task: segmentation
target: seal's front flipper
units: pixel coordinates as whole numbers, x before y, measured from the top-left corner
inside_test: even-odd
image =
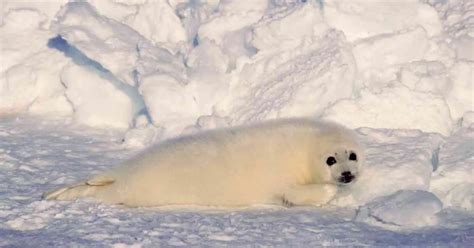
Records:
[[[291,202],[283,196],[281,199],[282,205],[287,208],[290,208],[295,206],[295,204]]]
[[[337,192],[337,186],[332,184],[309,184],[307,185],[295,185],[289,188],[284,192],[283,196],[283,200],[282,204],[285,206],[302,205],[316,205],[318,206],[326,204],[331,200],[332,200]]]

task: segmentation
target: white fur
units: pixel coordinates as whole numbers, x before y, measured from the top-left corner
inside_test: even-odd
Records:
[[[364,159],[362,148],[351,131],[333,123],[319,122],[303,119],[288,119],[267,122],[255,125],[210,131],[198,134],[165,141],[149,149],[143,153],[125,162],[122,166],[94,177],[86,182],[59,189],[44,195],[48,199],[71,200],[80,197],[91,197],[105,203],[122,204],[129,206],[153,206],[173,204],[189,204],[231,206],[238,206],[256,204],[281,204],[290,205],[313,204],[317,205],[324,204],[331,200],[337,192],[338,178],[342,171],[350,170],[357,177]],[[328,156],[336,156],[338,163],[329,167],[325,162]],[[350,150],[358,154],[358,161],[350,161],[347,157]]]

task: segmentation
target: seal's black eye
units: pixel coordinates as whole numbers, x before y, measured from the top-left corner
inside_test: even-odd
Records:
[[[335,158],[333,156],[329,156],[331,157],[328,157],[326,161],[327,165],[331,166],[337,162]]]
[[[356,153],[351,152],[349,156],[349,160],[357,160],[357,156]]]

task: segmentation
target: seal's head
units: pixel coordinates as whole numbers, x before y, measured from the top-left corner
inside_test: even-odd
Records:
[[[312,168],[313,183],[324,183],[344,185],[348,185],[358,179],[365,161],[364,146],[359,142],[357,133],[340,125],[332,123],[321,123],[318,130],[312,147],[314,147],[311,153],[313,159]]]
[[[324,158],[326,166],[329,168],[332,180],[333,181],[339,184],[344,185],[350,184],[356,180],[361,172],[363,160],[363,155],[361,151],[356,151],[359,149],[352,149],[350,148],[346,149],[342,148],[336,150],[333,154],[329,154]]]

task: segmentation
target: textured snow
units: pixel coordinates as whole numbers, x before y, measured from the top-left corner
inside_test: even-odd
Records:
[[[125,92],[111,84],[103,77],[97,74],[92,71],[77,65],[73,64],[64,68],[61,74],[61,80],[66,88],[65,95],[74,107],[74,118],[80,123],[98,127],[108,127],[127,128],[132,125],[134,118],[134,104]]]
[[[323,116],[326,119],[341,122],[350,127],[368,126],[382,128],[388,125],[392,128],[407,129],[418,129],[427,131],[436,132],[446,135],[450,133],[453,124],[450,117],[450,112],[445,100],[441,97],[430,93],[411,91],[406,86],[395,86],[397,87],[384,88],[379,92],[373,92],[370,90],[362,90],[359,98],[349,100],[345,99],[338,102],[326,111]],[[346,113],[357,113],[357,115],[349,115]],[[378,108],[370,108],[375,105]]]
[[[328,118],[352,127],[399,128],[412,128],[449,135],[466,112],[473,111],[473,88],[472,21],[473,5],[464,0],[438,1],[338,1],[126,1],[104,0],[105,1],[29,3],[22,1],[7,1],[1,9],[2,63],[0,73],[0,113],[26,113],[67,116],[89,126],[133,129],[137,120],[145,116],[149,124],[163,130],[158,139],[178,135],[189,130],[202,115],[226,119],[230,125],[291,116],[308,116]],[[94,86],[68,88],[69,84]],[[364,112],[359,115],[347,115],[348,111]],[[108,99],[113,94],[122,100]]]
[[[382,34],[393,33],[397,31],[417,26],[422,27],[431,36],[438,34],[441,30],[441,23],[437,16],[436,11],[428,6],[419,4],[418,0],[390,1],[353,1],[336,0],[327,2],[324,7],[328,22],[332,26],[344,31],[349,41],[352,41]]]
[[[439,175],[442,168],[451,168],[450,171],[462,170],[467,166],[472,169],[472,148],[468,153],[455,147],[473,141],[472,130],[461,128],[458,136],[444,139],[439,135],[414,131],[398,131],[367,129],[359,129],[358,133],[364,143],[368,144],[367,169],[379,174],[356,181],[353,191],[366,196],[356,204],[354,200],[341,192],[341,197],[346,198],[345,202],[335,202],[324,208],[304,207],[286,208],[279,206],[254,206],[238,209],[224,209],[193,206],[150,208],[129,208],[99,204],[87,199],[70,202],[46,201],[40,198],[44,191],[85,178],[91,174],[110,168],[138,151],[124,148],[120,133],[87,128],[59,120],[55,121],[22,116],[16,117],[4,117],[0,123],[0,195],[0,246],[31,247],[74,246],[126,246],[145,247],[168,246],[300,246],[423,246],[470,247],[474,238],[474,218],[472,200],[472,187],[457,191],[471,196],[471,205],[461,202],[458,206],[454,192],[446,194],[430,188],[429,183],[440,182],[454,186],[474,183],[471,176],[461,176],[455,173]],[[436,147],[442,141],[437,168],[433,173],[433,156],[426,147]],[[427,173],[417,174],[417,166]],[[454,148],[460,153],[451,153]]]

